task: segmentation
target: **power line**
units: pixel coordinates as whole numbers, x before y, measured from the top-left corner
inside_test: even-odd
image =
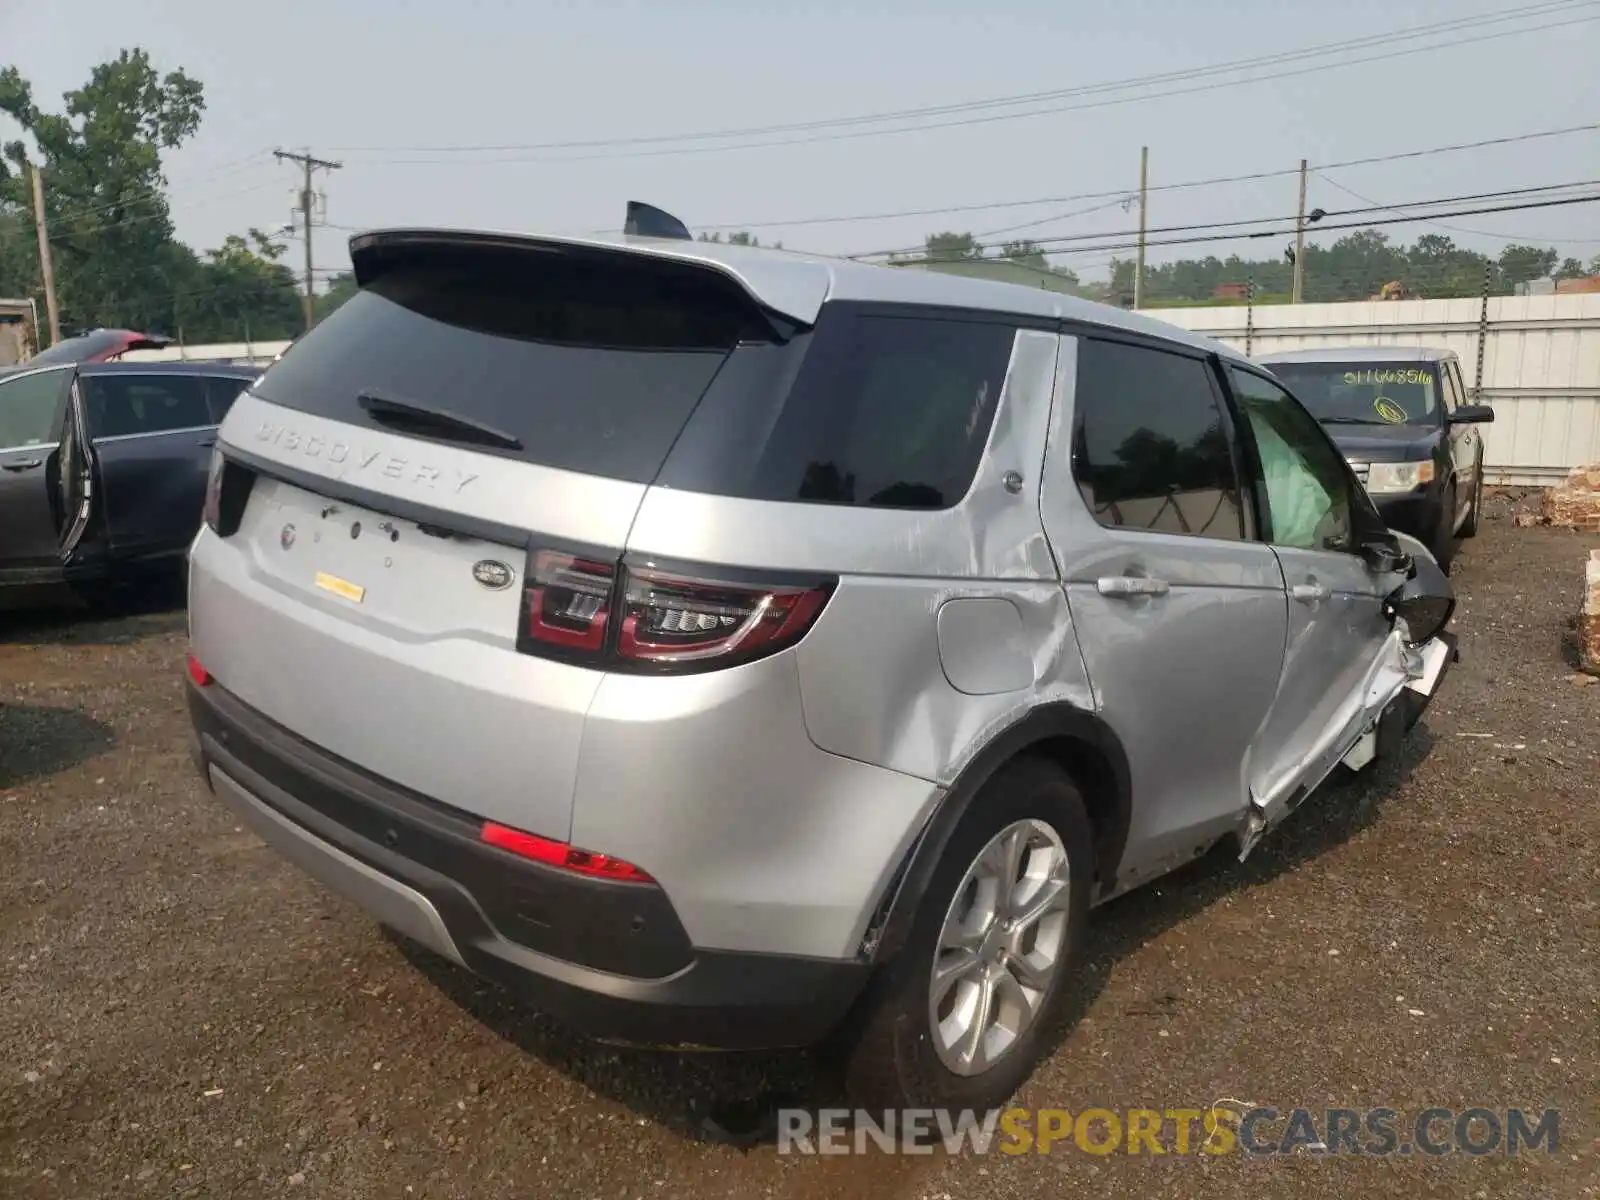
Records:
[[[84,208],[58,211],[54,215],[57,220],[74,220],[155,200],[170,201],[170,195],[175,187],[214,182],[239,174],[254,166],[265,165],[265,151],[258,151],[245,158],[233,160],[216,170],[193,179],[181,181],[176,185],[166,181],[153,185],[139,185],[120,198]]]
[[[1202,93],[1405,57],[1413,57],[1424,50],[1439,50],[1565,27],[1597,19],[1593,13],[1563,21],[1433,43],[1421,49],[1405,49],[1365,55],[1355,59],[1257,75],[1252,77],[1080,103],[1047,106],[1022,112],[992,114],[884,128],[825,133],[814,136],[713,145],[694,145],[579,155],[539,154],[469,160],[478,165],[548,162],[564,163],[646,157],[674,156],[782,147],[964,127]],[[453,157],[379,158],[361,160],[364,166],[462,164],[462,158]],[[1395,34],[1377,40],[1391,42],[1402,39]]]
[[[1514,204],[1475,207],[1431,214],[1435,217],[1450,217],[1567,206],[1600,201],[1600,193],[1596,195],[1527,201]],[[1290,226],[1283,229],[1269,229],[1250,232],[1200,235],[1148,240],[1148,246],[1177,245],[1262,239],[1283,236],[1292,236],[1294,229]],[[1036,239],[1035,244],[1056,254],[1100,253],[1136,248],[1137,241],[1126,241],[1057,250],[1052,248],[1057,241],[1077,240],[1077,237]],[[1361,229],[1400,224],[1426,222],[1430,217],[1402,216],[1329,225],[1319,223],[1315,228],[1319,232],[1344,229]],[[921,260],[911,260],[890,265],[911,265]]]
[[[1124,188],[1066,195],[884,212],[707,224],[697,223],[696,228],[710,231],[797,227],[911,218],[1085,201],[1132,196],[1134,189]],[[1372,165],[1563,136],[1600,131],[1600,122],[1498,137],[1423,149],[1331,162],[1311,169],[1324,170]],[[1299,168],[1286,168],[1164,184],[1153,184],[1147,189],[1151,193],[1176,191],[1280,178],[1297,174]]]
[[[1600,239],[1528,237],[1491,232],[1426,219],[1428,224],[1447,230],[1511,242],[1553,242],[1558,245],[1585,245],[1600,244]],[[1409,208],[1387,205],[1346,186],[1328,176],[1325,172],[1319,170],[1314,172],[1321,180],[1338,190],[1373,206],[1373,211],[1384,211],[1402,213],[1408,212]]]
[[[1459,31],[1593,7],[1590,0],[1560,0],[1511,11],[1452,20],[1221,63],[1086,85],[961,102],[822,119],[664,135],[647,135],[549,142],[473,145],[335,147],[347,153],[413,153],[436,154],[504,153],[629,147],[807,132],[1007,108],[1191,79],[1221,73],[1346,52],[1371,45],[1433,37],[1443,32]],[[1500,36],[1510,36],[1525,30],[1511,30]]]
[[[1477,193],[1460,194],[1433,200],[1412,202],[1403,208],[1371,202],[1371,207],[1326,211],[1311,229],[1328,228],[1320,222],[1328,217],[1352,216],[1370,212],[1403,211],[1471,201],[1538,194],[1575,188],[1600,186],[1600,180],[1586,180]],[[1172,233],[1241,228],[1271,221],[1296,219],[1290,215],[1172,225],[1147,229],[1146,233]],[[1057,244],[1136,235],[1136,229],[1062,235],[1036,240]],[[891,250],[863,252],[848,257],[859,259],[887,255],[915,253],[925,248],[925,244],[916,246],[902,247]]]

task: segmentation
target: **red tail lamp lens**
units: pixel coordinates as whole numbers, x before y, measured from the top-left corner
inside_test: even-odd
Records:
[[[538,548],[529,552],[517,645],[523,653],[588,665],[663,673],[701,671],[739,664],[777,652],[798,642],[817,621],[838,582],[836,578],[789,576],[644,560],[574,547],[572,552]]]
[[[826,586],[748,586],[703,579],[681,578],[647,568],[628,569],[618,650],[621,659],[667,664],[757,657],[794,643],[812,626],[827,600],[831,589]]]
[[[598,653],[604,645],[615,573],[615,565],[543,549],[532,555],[527,575],[521,638],[548,646]]]
[[[193,654],[188,654],[187,659],[187,669],[190,679],[198,686],[203,687],[208,685],[212,680],[212,676]]]
[[[577,848],[568,844],[541,837],[488,821],[482,828],[480,838],[485,843],[537,862],[589,876],[625,882],[654,883],[652,877],[637,867],[621,859]]]

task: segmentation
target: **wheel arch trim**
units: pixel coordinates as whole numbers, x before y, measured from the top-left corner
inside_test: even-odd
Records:
[[[1075,742],[1104,768],[1106,794],[1092,798],[1090,816],[1095,829],[1096,893],[1104,895],[1113,893],[1131,822],[1132,798],[1130,767],[1120,740],[1103,718],[1067,702],[1054,702],[1037,707],[990,739],[970,760],[947,791],[890,880],[862,942],[861,955],[874,963],[888,960],[903,946],[951,837],[985,784],[1007,763],[1024,754],[1054,743]]]

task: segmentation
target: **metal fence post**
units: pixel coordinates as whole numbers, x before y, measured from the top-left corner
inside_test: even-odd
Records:
[[[1473,398],[1473,403],[1481,403],[1482,397],[1488,323],[1488,307],[1493,267],[1490,261],[1485,267],[1480,308],[1477,348],[1477,357]]]
[[[1254,288],[1253,278],[1249,278],[1246,284],[1247,316],[1245,335],[1245,354],[1247,358],[1251,355],[1253,343],[1253,310]]]

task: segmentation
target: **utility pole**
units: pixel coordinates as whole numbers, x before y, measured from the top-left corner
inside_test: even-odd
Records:
[[[32,169],[32,188],[38,249],[52,346],[61,341],[61,334],[58,309],[54,286],[53,265],[48,233],[41,168],[35,164]]]
[[[342,163],[314,158],[308,150],[297,154],[275,149],[274,156],[279,160],[299,163],[303,169],[303,185],[301,189],[299,209],[303,219],[305,262],[305,278],[303,304],[305,329],[309,331],[315,323],[313,249],[312,245],[313,201],[312,176],[315,169],[333,170],[342,168]]]
[[[1135,277],[1134,282],[1134,308],[1138,311],[1142,306],[1143,290],[1143,278],[1145,269],[1146,249],[1148,174],[1148,147],[1141,147],[1139,196],[1139,228]]]
[[[1302,304],[1303,293],[1305,228],[1307,189],[1307,159],[1301,159],[1299,170],[1299,198],[1297,214],[1295,251],[1291,303]]]

